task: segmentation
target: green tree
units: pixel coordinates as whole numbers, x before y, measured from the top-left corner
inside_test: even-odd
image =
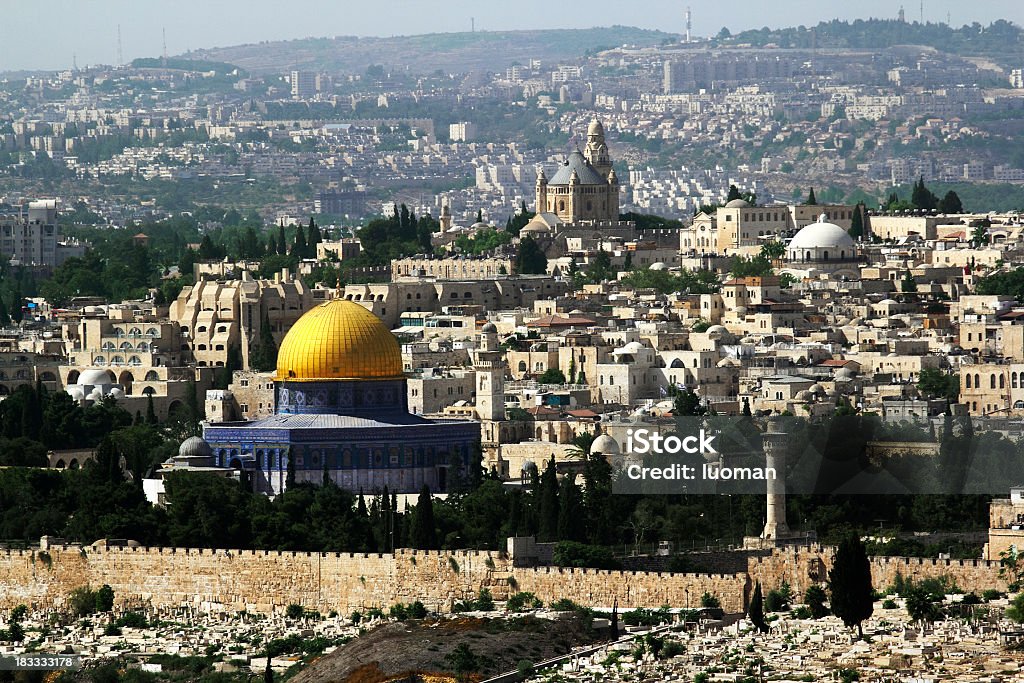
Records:
[[[863,203],[859,203],[855,206],[851,220],[851,226],[848,233],[854,239],[860,239],[865,235],[864,224],[864,217],[865,207]]]
[[[268,310],[264,310],[261,321],[259,341],[250,351],[250,364],[253,369],[260,372],[269,372],[276,368],[278,349],[273,333]]]
[[[806,205],[817,205],[817,201],[815,195],[814,189],[815,188],[811,187],[808,194],[806,201],[803,203]]]
[[[927,189],[923,180],[923,176],[920,176],[918,181],[914,184],[912,192],[911,202],[914,208],[927,210],[931,210],[936,208],[938,204],[938,199],[931,191]]]
[[[455,674],[459,681],[468,681],[471,675],[479,670],[481,666],[481,661],[468,644],[463,642],[456,647],[444,657],[444,663]]]
[[[1024,593],[1020,593],[1015,597],[1005,611],[1007,618],[1017,623],[1024,623]]]
[[[754,626],[759,632],[766,633],[769,629],[764,617],[764,610],[762,590],[760,582],[757,582],[748,608],[748,618]]]
[[[939,202],[938,209],[941,213],[948,214],[959,214],[964,212],[963,206],[959,197],[955,191],[949,190]]]
[[[918,286],[916,280],[908,268],[907,269],[901,282],[901,292],[906,293],[916,293],[918,290]]]
[[[917,385],[919,390],[927,396],[946,398],[951,403],[958,402],[960,385],[959,376],[948,374],[937,368],[925,368],[919,373]]]
[[[815,584],[808,587],[805,592],[804,601],[810,610],[814,619],[819,619],[827,615],[829,611],[825,604],[827,597],[826,591],[820,586]]]
[[[515,272],[519,274],[544,274],[547,270],[547,259],[537,243],[530,235],[521,238],[517,249],[515,263]]]
[[[413,516],[411,532],[413,548],[428,550],[437,549],[436,526],[432,499],[428,485],[424,484],[419,494],[415,511]]]
[[[559,486],[556,471],[555,458],[553,454],[540,478],[539,487],[539,540],[547,542],[556,540],[558,531],[558,523],[560,506],[558,500]]]
[[[858,630],[858,637],[863,637],[862,622],[873,613],[873,591],[870,566],[863,543],[856,534],[851,533],[846,536],[838,546],[829,575],[832,611],[849,627],[856,626]]]
[[[538,377],[538,381],[542,384],[566,384],[566,378],[563,372],[557,368],[548,368]]]

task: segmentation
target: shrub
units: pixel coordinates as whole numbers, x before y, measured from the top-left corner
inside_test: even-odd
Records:
[[[96,593],[87,587],[80,587],[72,590],[68,597],[68,606],[72,613],[76,617],[84,617],[95,613],[97,600]]]
[[[962,599],[961,604],[968,605],[977,605],[982,602],[980,597],[973,592],[971,592],[964,595]]]
[[[481,588],[478,593],[478,597],[476,601],[476,609],[480,611],[495,611],[495,605],[490,591],[486,588]]]
[[[621,564],[617,561],[609,548],[571,541],[563,541],[556,544],[553,553],[553,564],[564,567],[590,568],[614,570],[621,569]]]
[[[399,621],[404,621],[408,615],[406,607],[402,603],[398,603],[391,606],[389,611],[389,615]]]
[[[894,600],[890,598],[885,600],[882,605],[882,609],[896,609],[898,606]]]
[[[122,628],[126,627],[131,628],[146,628],[148,625],[145,615],[139,612],[129,611],[124,614],[115,621],[116,625]]]
[[[112,610],[114,603],[114,593],[112,589],[109,585],[104,584],[102,587],[95,592],[95,606],[97,612],[108,612]]]
[[[707,592],[705,592],[701,598],[701,606],[704,608],[721,608],[721,603],[718,597]]]
[[[357,625],[361,622],[363,617],[362,613],[358,611],[354,611],[350,616],[350,620],[352,621],[353,625]]]
[[[285,616],[290,619],[299,619],[304,615],[305,611],[303,607],[298,604],[292,603],[287,606],[285,612]]]
[[[820,585],[812,585],[805,591],[804,602],[810,610],[813,618],[818,619],[828,615],[829,611],[825,604],[827,596],[825,591]]]
[[[423,619],[427,617],[428,613],[424,604],[418,600],[407,606],[408,617],[414,619]]]
[[[986,602],[988,602],[1002,598],[1005,595],[999,591],[995,589],[986,589],[982,594],[982,599]]]
[[[113,621],[105,626],[104,633],[105,636],[122,636],[122,631]]]
[[[533,664],[529,661],[524,659],[518,662],[516,668],[517,672],[521,678],[529,678],[534,676],[534,669]]]
[[[766,612],[780,612],[788,610],[789,606],[788,601],[782,591],[778,590],[773,590],[768,592],[764,599],[764,604]]]
[[[792,610],[792,614],[793,618],[798,619],[809,619],[813,618],[812,611],[808,606],[802,605]]]
[[[460,572],[460,567],[457,561],[454,556],[449,556],[449,565],[453,572],[458,573]]]
[[[668,659],[685,654],[685,648],[679,641],[667,641],[664,646],[661,653],[662,658]]]
[[[566,598],[562,598],[553,602],[549,606],[552,611],[575,611],[579,609],[579,606],[571,600]]]
[[[368,610],[367,614],[367,618],[371,619],[378,618],[383,618],[384,614],[380,608],[375,607]]]
[[[543,607],[543,603],[531,592],[519,592],[509,597],[506,606],[507,610],[513,612],[520,612]]]

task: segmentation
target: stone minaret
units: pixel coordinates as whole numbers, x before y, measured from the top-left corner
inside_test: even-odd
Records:
[[[505,364],[503,351],[499,346],[496,326],[492,323],[486,323],[481,330],[479,347],[474,353],[474,368],[476,372],[476,410],[483,423],[485,441],[494,441],[487,438],[488,422],[505,421],[504,386]]]
[[[790,533],[786,520],[785,470],[786,464],[785,451],[788,437],[781,419],[774,418],[768,420],[767,428],[762,437],[766,468],[773,468],[778,475],[777,479],[767,479],[767,507],[766,522],[761,538],[767,541],[775,541],[788,537]]]

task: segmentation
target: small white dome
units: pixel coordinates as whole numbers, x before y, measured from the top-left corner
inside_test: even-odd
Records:
[[[87,400],[96,401],[102,401],[104,397],[101,387],[97,387],[92,389],[86,397]]]
[[[750,208],[751,205],[746,201],[742,199],[737,198],[730,201],[725,204],[725,208]]]
[[[809,401],[813,400],[814,395],[811,391],[807,390],[801,390],[796,394],[795,398],[800,401]]]
[[[626,344],[625,346],[618,350],[619,353],[628,354],[634,354],[639,353],[643,351],[645,347],[641,343],[634,341]]]
[[[497,333],[497,329],[496,325],[492,322],[487,322],[481,329],[481,333]]]
[[[590,454],[617,455],[620,453],[620,447],[616,440],[607,434],[602,434],[593,441],[590,450]]]
[[[816,394],[821,394],[825,393],[824,387],[820,383],[816,383],[809,386],[809,391]]]
[[[114,383],[110,378],[108,371],[96,368],[91,368],[81,373],[77,382],[78,385],[87,386],[108,385]]]
[[[729,333],[728,329],[722,325],[713,325],[706,329],[706,333],[710,335],[721,335]]]
[[[824,222],[818,222],[807,225],[799,231],[789,244],[789,249],[793,250],[814,249],[841,249],[845,248],[853,250],[855,243],[846,230],[835,224]]]
[[[113,386],[109,391],[107,396],[117,399],[124,398],[125,394],[124,390],[118,386]]]
[[[658,261],[652,264],[649,268],[649,270],[656,271],[661,271],[669,269],[666,263]]]
[[[843,367],[836,371],[835,376],[838,378],[850,378],[854,377],[856,373],[852,368],[847,367]]]

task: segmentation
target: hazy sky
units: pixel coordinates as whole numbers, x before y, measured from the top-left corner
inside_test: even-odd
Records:
[[[0,4],[0,71],[24,69],[61,69],[70,67],[75,57],[79,66],[98,63],[115,64],[117,59],[117,28],[120,23],[124,60],[161,54],[161,29],[166,29],[168,54],[174,55],[193,49],[272,40],[339,35],[382,36],[470,30],[470,18],[474,16],[477,30],[552,28],[578,28],[623,24],[682,33],[687,3],[693,10],[693,33],[707,36],[727,25],[731,31],[767,26],[809,25],[835,18],[896,17],[901,2],[888,0],[733,0],[729,2],[646,0],[563,0],[559,2],[536,0],[339,0],[174,0],[9,0]],[[982,0],[966,4],[959,0],[924,0],[924,18],[929,21],[946,21],[948,11],[952,25],[1005,19],[1024,25],[1024,4],[1018,0]],[[920,17],[920,0],[912,0],[905,5],[909,21]]]

